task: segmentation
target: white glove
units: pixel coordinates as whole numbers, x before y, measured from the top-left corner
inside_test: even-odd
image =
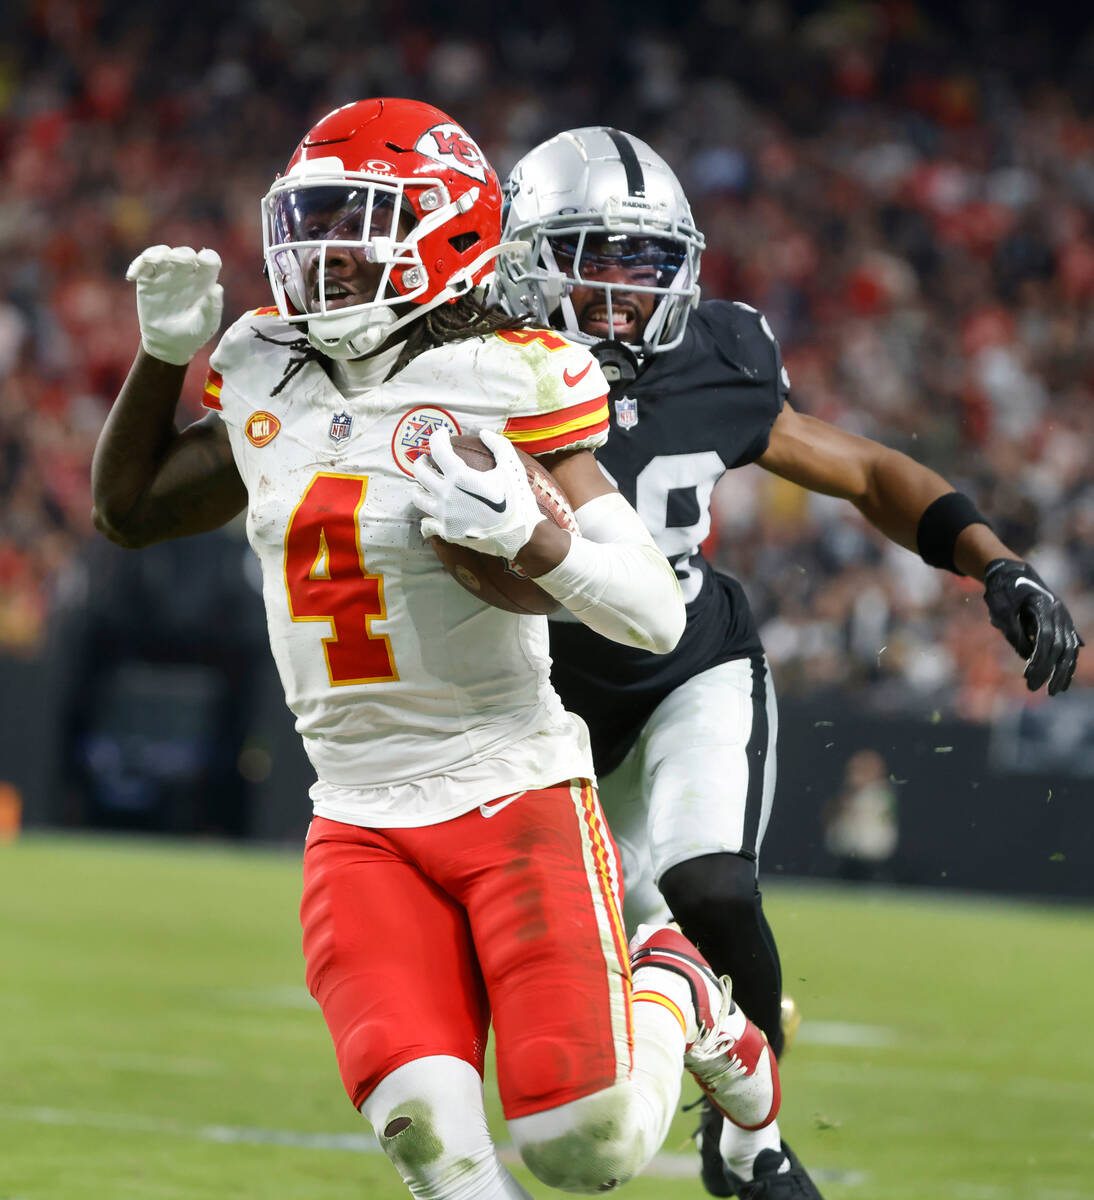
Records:
[[[145,250],[129,266],[125,279],[136,283],[138,316],[143,348],[150,356],[175,365],[186,365],[219,328],[223,304],[223,288],[216,282],[222,260],[214,250],[206,249],[196,252],[190,247],[171,248],[165,245],[156,245]]]
[[[536,525],[544,519],[528,481],[526,470],[508,438],[486,429],[479,436],[493,454],[497,465],[489,471],[479,471],[465,464],[452,449],[449,431],[441,427],[431,436],[428,455],[419,456],[412,465],[414,476],[423,487],[413,501],[426,515],[421,522],[421,533],[427,539],[436,535],[446,541],[511,560],[529,540]]]

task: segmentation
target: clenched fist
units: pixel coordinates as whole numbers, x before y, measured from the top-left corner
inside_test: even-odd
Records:
[[[125,278],[136,283],[138,316],[143,349],[151,356],[174,365],[186,365],[219,327],[223,304],[223,289],[217,280],[222,260],[214,250],[156,245],[145,250],[129,266]]]

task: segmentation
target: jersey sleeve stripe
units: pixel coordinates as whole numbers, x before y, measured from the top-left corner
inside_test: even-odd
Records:
[[[222,412],[222,405],[220,400],[222,384],[222,374],[210,368],[207,375],[202,400],[203,405],[207,408]]]
[[[275,306],[258,307],[251,315],[256,316],[275,315],[279,315],[279,309]]]
[[[597,446],[603,443],[609,428],[609,421],[605,410],[604,420],[593,423],[580,423],[553,436],[523,437],[506,434],[520,449],[533,456],[544,454],[582,445]]]
[[[607,419],[607,396],[603,395],[594,399],[568,407],[534,415],[509,418],[503,431],[512,440],[518,440],[518,436],[524,434],[530,436],[548,434],[574,422]]]
[[[603,405],[601,420],[583,418],[547,429],[533,432],[512,432],[507,428],[502,431],[512,442],[527,453],[534,455],[559,450],[594,438],[598,443],[609,428],[607,408]]]
[[[603,443],[609,427],[606,420],[603,425],[596,428],[583,431],[580,435],[569,434],[533,444],[520,443],[519,448],[534,457],[567,449],[587,448],[594,449]]]

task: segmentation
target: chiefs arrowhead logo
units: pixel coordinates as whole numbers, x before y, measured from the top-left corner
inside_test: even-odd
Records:
[[[479,148],[457,124],[450,122],[445,122],[432,127],[420,136],[415,146],[417,152],[482,183],[486,182],[486,160]]]

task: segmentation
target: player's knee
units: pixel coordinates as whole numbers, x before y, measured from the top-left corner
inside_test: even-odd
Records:
[[[474,1131],[464,1137],[439,1119],[432,1105],[424,1099],[419,1101],[404,1101],[395,1106],[375,1128],[378,1140],[416,1200],[450,1200],[454,1197],[479,1195],[496,1177],[496,1152],[488,1138]]]
[[[757,905],[756,861],[739,854],[720,853],[706,855],[677,864],[664,873],[658,885],[675,917],[686,930],[689,924],[700,928],[710,921],[722,923],[736,915],[744,916],[752,913]],[[696,940],[694,932],[688,935]]]
[[[493,1193],[504,1174],[491,1139],[482,1106],[481,1085],[474,1067],[443,1055],[408,1063],[383,1079],[362,1104],[361,1112],[372,1125],[380,1144],[416,1200],[463,1200]]]
[[[459,1157],[459,1149],[451,1144],[451,1139],[443,1137],[432,1106],[427,1099],[421,1098],[400,1101],[376,1123],[375,1131],[380,1144],[416,1196],[428,1194],[430,1182],[448,1175],[446,1167]]]
[[[636,1112],[621,1089],[613,1087],[556,1109],[511,1121],[510,1132],[526,1166],[545,1185],[567,1192],[591,1194],[610,1191],[631,1179],[643,1168],[648,1157],[646,1142],[636,1120]]]

